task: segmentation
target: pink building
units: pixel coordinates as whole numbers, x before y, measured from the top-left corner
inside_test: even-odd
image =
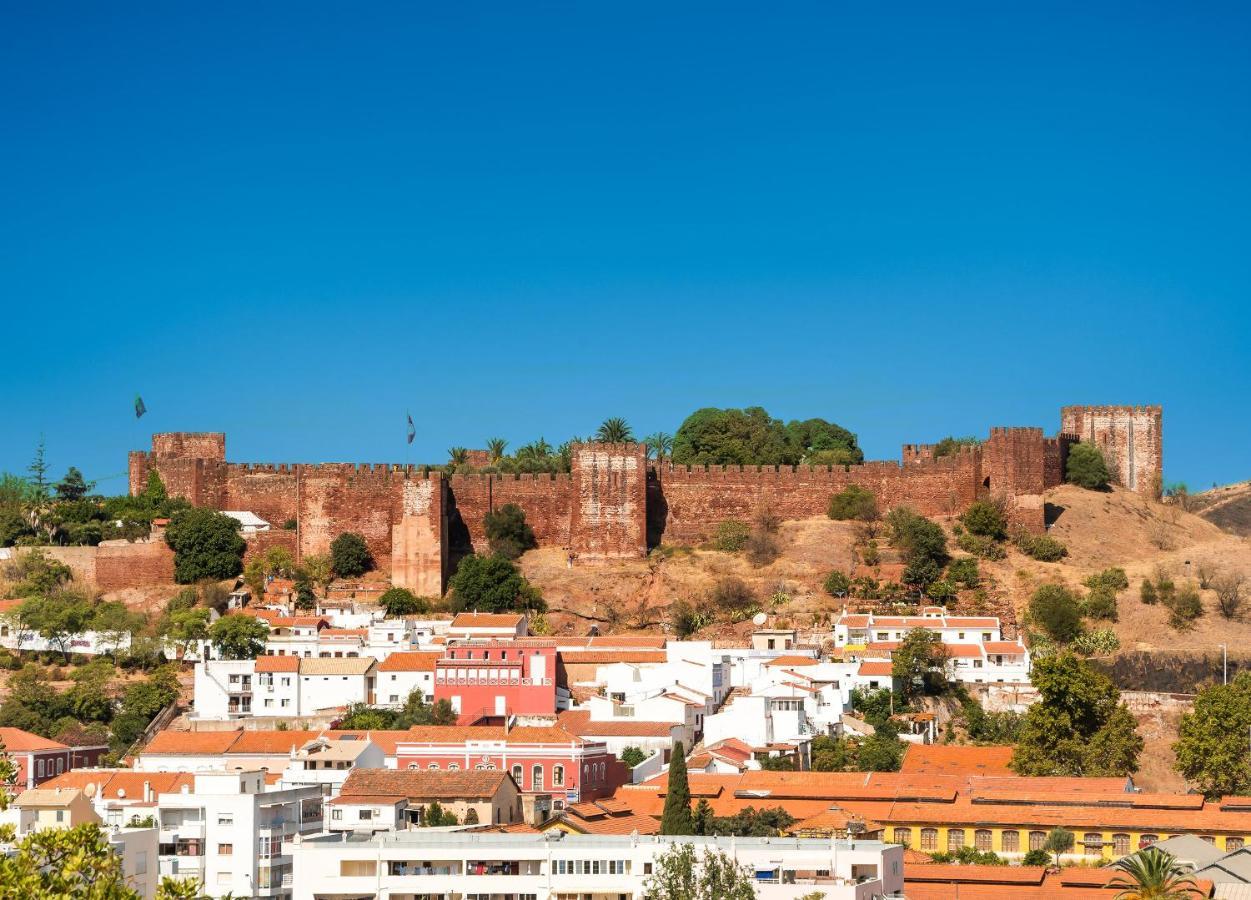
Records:
[[[3,752],[13,760],[18,770],[16,785],[17,789],[32,788],[71,769],[98,766],[102,757],[109,751],[106,744],[93,744],[82,746],[71,746],[33,734],[17,728],[0,727],[0,741],[3,745]]]
[[[611,796],[619,785],[629,782],[629,773],[625,766],[609,752],[604,743],[577,737],[559,726],[518,726],[510,729],[502,726],[417,726],[398,739],[396,745],[397,768],[430,771],[467,771],[500,770],[509,772],[523,794],[551,794],[556,809],[568,804]]]
[[[458,724],[490,723],[503,724],[507,716],[556,715],[556,643],[553,639],[533,638],[516,638],[508,640],[464,640],[451,643],[435,665],[434,701],[448,700],[459,716]]]

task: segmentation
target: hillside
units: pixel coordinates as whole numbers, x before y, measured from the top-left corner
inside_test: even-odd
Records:
[[[1243,482],[1216,488],[1191,496],[1188,501],[1188,508],[1203,518],[1230,533],[1244,537],[1251,537],[1251,482]]]

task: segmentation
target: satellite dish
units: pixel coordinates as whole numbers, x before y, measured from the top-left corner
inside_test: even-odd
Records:
[[[759,612],[751,619],[756,626],[761,626],[765,624],[767,620],[767,615],[763,612]]]
[[[96,784],[93,782],[87,784],[84,791],[85,795],[88,799],[94,798],[97,789]]]

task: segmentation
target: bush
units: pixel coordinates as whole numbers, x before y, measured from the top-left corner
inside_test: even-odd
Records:
[[[845,597],[849,595],[852,583],[848,575],[838,570],[834,570],[829,573],[824,582],[823,588],[830,596],[837,597]]]
[[[750,564],[755,567],[762,567],[775,561],[780,554],[780,549],[776,538],[771,534],[759,531],[754,531],[747,540],[745,550],[745,557]]]
[[[624,748],[619,758],[628,767],[632,768],[640,764],[648,758],[648,754],[641,750],[639,747],[631,745]]]
[[[1034,559],[1045,562],[1055,562],[1067,556],[1067,548],[1063,543],[1047,535],[1035,535],[1022,531],[1017,535],[1015,543],[1020,551]]]
[[[191,508],[176,512],[166,530],[166,543],[175,552],[175,580],[181,584],[189,584],[204,580],[217,581],[238,576],[242,571],[242,558],[247,544],[239,533],[239,522],[234,518],[206,508]]]
[[[756,605],[756,600],[749,587],[742,579],[731,576],[719,578],[710,592],[709,601],[713,607],[732,616],[736,613],[749,609]]]
[[[977,559],[969,556],[953,560],[949,565],[947,571],[947,578],[952,582],[971,589],[977,587],[980,581],[980,574]]]
[[[1039,587],[1032,596],[1029,603],[1029,618],[1051,638],[1060,643],[1069,643],[1081,633],[1081,614],[1078,601],[1074,593],[1061,585],[1053,584],[1046,584]]]
[[[686,600],[678,600],[670,605],[667,618],[669,627],[679,640],[684,640],[697,632],[710,623],[710,617],[705,613],[695,610]]]
[[[962,550],[980,558],[992,561],[997,561],[1006,558],[1006,551],[1001,543],[991,538],[970,534],[966,532],[957,536],[957,546]]]
[[[906,507],[897,507],[891,511],[887,518],[891,544],[902,552],[906,562],[912,563],[924,560],[930,560],[940,567],[945,566],[948,559],[946,548],[946,537],[941,527],[936,523],[918,514]]]
[[[719,524],[712,542],[714,549],[725,552],[737,552],[742,550],[746,545],[751,533],[750,527],[745,522],[734,520],[727,520]]]
[[[848,520],[871,521],[877,518],[878,511],[874,494],[865,488],[858,485],[851,485],[831,497],[827,511],[828,517],[835,520]]]
[[[1022,860],[1022,865],[1036,867],[1046,867],[1051,865],[1051,859],[1050,855],[1046,850],[1038,849],[1033,849],[1026,852]]]
[[[292,531],[297,530],[298,524],[296,519],[291,518],[284,521],[282,527],[285,530]]]
[[[942,579],[931,582],[926,590],[926,596],[931,600],[941,605],[946,605],[958,595],[955,586],[949,582]]]
[[[1092,490],[1105,490],[1110,482],[1110,475],[1102,452],[1094,444],[1079,443],[1070,447],[1066,467],[1066,480],[1070,483]]]
[[[881,562],[881,556],[876,540],[870,538],[860,551],[861,559],[866,566],[875,567]]]
[[[1128,588],[1129,584],[1127,576],[1123,568],[1113,567],[1088,577],[1084,582],[1085,586],[1093,590],[1103,588],[1115,593]]]
[[[1144,578],[1141,585],[1140,594],[1141,601],[1145,604],[1152,605],[1158,603],[1158,595],[1154,584],[1150,579]]]
[[[419,598],[407,589],[399,587],[392,587],[382,594],[378,602],[384,609],[388,617],[393,618],[411,615],[423,614],[429,611],[429,603],[423,598]]]
[[[1088,656],[1095,655],[1104,655],[1112,653],[1120,648],[1120,640],[1112,629],[1096,629],[1081,634],[1072,642],[1071,646],[1074,651]]]
[[[1204,610],[1198,590],[1193,585],[1187,584],[1172,595],[1166,605],[1170,612],[1170,625],[1177,630],[1186,630],[1193,626],[1194,621],[1203,615]]]
[[[922,557],[912,560],[906,565],[901,577],[902,583],[925,589],[940,577],[942,570],[940,565],[934,559]]]
[[[539,593],[522,575],[512,561],[499,556],[485,556],[470,555],[461,560],[456,572],[448,582],[452,595],[452,604],[455,611],[475,610],[481,612],[494,613],[524,610],[542,612],[547,608]]]
[[[356,577],[362,575],[372,567],[373,561],[364,538],[357,533],[345,532],[334,539],[331,545],[331,558],[333,571],[339,577]]]
[[[982,500],[974,503],[960,516],[960,521],[970,534],[996,539],[1001,539],[1007,535],[1007,521],[1001,508],[993,502]]]
[[[1118,615],[1116,596],[1114,592],[1103,586],[1098,586],[1090,591],[1083,604],[1083,612],[1086,617],[1099,620],[1117,621]]]
[[[492,552],[511,560],[516,559],[526,551],[538,545],[532,528],[527,524],[524,511],[516,504],[509,503],[486,515],[484,521],[484,528]]]

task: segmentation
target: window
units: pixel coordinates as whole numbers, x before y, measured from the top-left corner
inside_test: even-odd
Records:
[[[1230,852],[1244,848],[1244,839],[1241,837],[1226,837],[1226,848],[1227,852]]]
[[[950,828],[948,831],[948,852],[953,852],[957,851],[965,846],[965,833],[963,829],[957,828]]]
[[[1210,835],[1200,835],[1201,840],[1210,844],[1215,844],[1215,840],[1214,836]]]
[[[543,770],[541,765],[535,765],[532,767],[531,782],[531,789],[538,789],[542,788],[543,782]]]
[[[1014,830],[1005,830],[1001,836],[1001,848],[1003,853],[1015,853],[1019,852],[1020,846],[1020,835],[1018,831]]]
[[[522,785],[523,777],[523,769],[521,765],[514,765],[511,770],[511,774],[513,779],[519,787]]]
[[[331,816],[332,820],[337,821],[342,821],[342,809],[338,808],[333,808]]]
[[[896,827],[893,833],[893,842],[907,847],[911,845],[911,829],[904,827]]]
[[[217,822],[218,826],[233,827],[234,823],[233,818],[233,814],[219,814]]]
[[[233,844],[229,843],[219,843],[217,846],[217,853],[220,855],[233,855]]]
[[[1142,849],[1150,846],[1159,841],[1159,836],[1155,834],[1142,834],[1139,840],[1139,848]]]
[[[64,821],[64,810],[56,810],[56,822],[60,823]]]
[[[448,764],[448,771],[460,771],[460,765],[456,763],[452,763]]]
[[[992,832],[988,829],[977,829],[975,832],[975,848],[979,851],[988,851],[992,850]]]
[[[563,786],[564,782],[564,767],[560,765],[553,766],[552,781],[553,786]]]
[[[44,760],[41,758],[36,761],[36,777],[43,777],[45,773],[45,765]]]
[[[934,828],[923,828],[921,831],[921,850],[937,850],[938,836],[938,831]]]
[[[432,763],[428,765],[428,770],[435,771],[439,770],[439,765],[436,763]]]
[[[374,810],[372,809],[360,809],[358,813],[358,819],[361,821],[372,821],[374,816]]]
[[[1043,850],[1046,842],[1046,832],[1040,831],[1031,831],[1029,834],[1029,850]]]
[[[64,758],[58,758],[56,762],[57,773],[59,774],[64,771]]]
[[[1113,835],[1113,851],[1116,856],[1123,856],[1128,855],[1131,851],[1129,834],[1123,833],[1118,833]]]
[[[1090,856],[1098,856],[1102,855],[1103,847],[1103,838],[1102,833],[1085,833],[1083,838],[1084,854]]]

